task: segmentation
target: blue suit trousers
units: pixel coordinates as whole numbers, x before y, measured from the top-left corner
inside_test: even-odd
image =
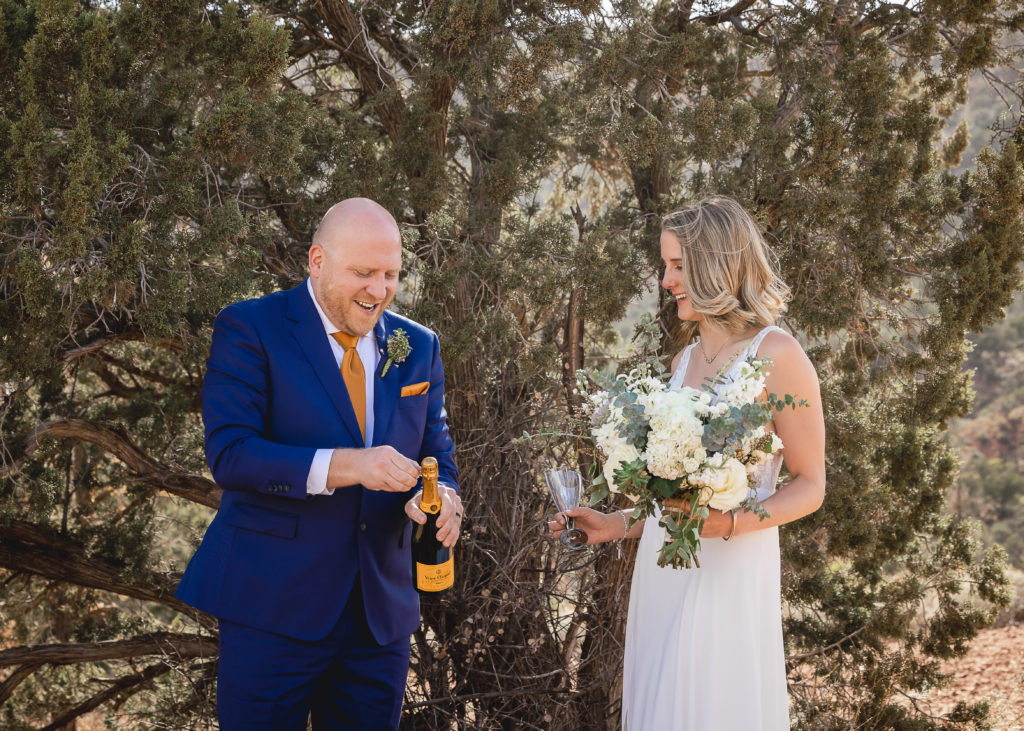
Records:
[[[305,641],[256,629],[221,619],[217,703],[221,731],[305,731],[311,714],[313,731],[350,729],[354,731],[394,730],[398,728],[409,665],[409,637],[382,646],[375,641],[368,625],[358,576],[340,618],[326,638],[318,641]]]

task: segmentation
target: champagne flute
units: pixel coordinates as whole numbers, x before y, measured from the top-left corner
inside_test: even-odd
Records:
[[[583,482],[580,473],[562,466],[558,466],[552,469],[545,470],[544,475],[548,488],[558,511],[564,514],[569,509],[579,506],[583,493]],[[579,550],[586,546],[589,537],[584,531],[575,527],[573,519],[566,514],[566,528],[559,537],[560,542],[569,550]]]

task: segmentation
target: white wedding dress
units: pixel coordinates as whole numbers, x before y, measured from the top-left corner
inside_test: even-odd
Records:
[[[719,538],[702,540],[699,554],[700,568],[678,569],[656,565],[665,534],[658,517],[647,518],[635,561],[626,630],[623,690],[623,730],[630,731],[777,731],[790,728],[781,616],[779,539],[777,527],[737,535],[727,542]],[[763,500],[774,492],[783,458],[778,452],[758,472],[758,500]],[[756,352],[765,334],[779,328],[769,327],[757,334],[726,374],[727,379],[741,360]],[[669,386],[680,388],[693,346],[686,348]]]

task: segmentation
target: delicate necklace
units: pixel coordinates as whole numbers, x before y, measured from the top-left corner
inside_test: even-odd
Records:
[[[736,338],[729,339],[717,350],[713,356],[709,358],[702,344],[702,337],[697,342],[699,348],[701,352],[706,364],[710,365],[714,362],[724,349],[728,345]]]

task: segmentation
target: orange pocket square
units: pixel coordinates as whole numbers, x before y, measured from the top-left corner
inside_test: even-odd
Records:
[[[422,382],[420,383],[412,384],[402,387],[401,392],[401,397],[420,395],[428,392],[430,386],[429,382]]]

